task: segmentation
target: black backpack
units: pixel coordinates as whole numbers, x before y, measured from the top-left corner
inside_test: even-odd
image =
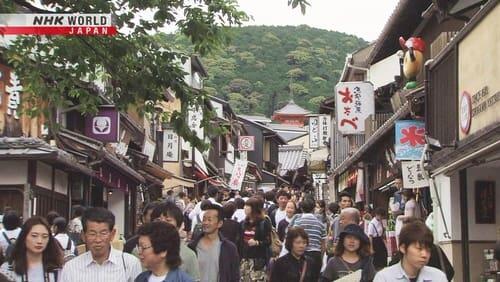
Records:
[[[193,229],[193,232],[191,237],[192,239],[193,240],[198,237],[203,233],[203,229],[202,222],[200,218],[200,217],[199,213],[196,217],[197,218],[197,222]]]
[[[5,253],[5,257],[7,261],[10,261],[11,256],[14,249],[17,238],[8,238],[7,234],[4,232],[2,232],[3,237],[4,237],[8,244],[8,246]]]

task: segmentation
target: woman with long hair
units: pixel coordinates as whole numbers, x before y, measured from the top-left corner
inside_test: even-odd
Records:
[[[329,260],[320,280],[322,282],[328,282],[333,281],[348,275],[358,275],[358,276],[362,282],[373,280],[375,273],[373,262],[373,258],[371,257],[370,244],[369,240],[361,227],[356,224],[351,224],[345,227],[344,231],[340,233],[339,240],[335,250],[335,256]]]
[[[63,264],[63,254],[61,249],[58,245],[55,238],[52,236],[50,228],[46,220],[42,217],[34,216],[27,220],[24,224],[17,240],[9,261],[2,265],[2,269],[7,269],[15,275],[17,281],[27,282],[32,281],[57,282],[58,278],[59,272]]]
[[[242,222],[240,246],[241,264],[241,281],[244,282],[254,282],[252,281],[263,282],[266,278],[266,266],[270,256],[269,249],[271,242],[271,222],[266,219],[263,210],[263,201],[255,197],[252,197],[246,201],[244,208],[246,216],[245,220]]]

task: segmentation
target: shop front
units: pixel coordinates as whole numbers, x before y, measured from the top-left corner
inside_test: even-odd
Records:
[[[482,278],[492,279],[497,282],[500,277],[495,277],[496,270],[489,265],[492,251],[500,237],[500,140],[500,68],[497,63],[500,58],[498,47],[500,16],[500,8],[497,1],[489,1],[484,7],[456,37],[443,53],[428,69],[427,74],[430,81],[428,99],[431,103],[428,112],[430,127],[428,132],[442,144],[434,146],[430,164],[432,180],[437,192],[432,194],[435,199],[439,194],[443,216],[434,216],[434,235],[447,254],[455,268],[455,281],[478,281]],[[447,99],[447,104],[439,106],[441,111],[456,113],[455,118],[450,120],[448,124],[438,123],[439,114],[432,104],[437,105],[440,93]],[[442,80],[448,75],[458,77],[443,87]]]

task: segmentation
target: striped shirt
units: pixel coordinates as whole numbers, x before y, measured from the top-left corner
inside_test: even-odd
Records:
[[[310,213],[300,214],[295,216],[295,221],[293,218],[290,225],[292,227],[298,226],[302,227],[309,237],[309,243],[307,247],[306,251],[321,251],[322,241],[327,238],[326,227],[314,214]]]
[[[94,261],[93,257],[89,251],[67,262],[62,270],[60,282],[106,282],[110,281],[133,282],[138,275],[142,272],[142,269],[139,260],[135,257],[127,253],[124,253],[112,248],[108,260],[101,265]]]

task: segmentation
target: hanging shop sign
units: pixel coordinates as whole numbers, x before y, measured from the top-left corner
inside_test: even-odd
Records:
[[[319,117],[317,116],[313,116],[309,118],[309,147],[312,149],[321,147],[320,146],[320,130]]]
[[[178,162],[179,160],[179,137],[176,133],[173,128],[168,128],[163,130],[163,161],[166,162]]]
[[[248,161],[242,160],[236,160],[235,164],[234,165],[233,170],[229,184],[229,187],[233,190],[240,190],[244,179],[245,177],[246,170],[248,163]]]
[[[369,82],[342,82],[337,84],[335,89],[336,117],[339,132],[343,134],[363,134],[365,129],[365,120],[369,115],[374,114],[375,109],[374,98],[374,86]]]
[[[408,188],[420,188],[424,187],[429,186],[429,181],[425,174],[425,172],[419,161],[404,161],[401,163],[402,167],[403,183],[403,187]]]
[[[397,120],[395,126],[395,151],[397,160],[420,160],[422,155],[425,142],[425,124],[423,121],[409,120]]]
[[[239,136],[238,141],[238,147],[239,151],[254,151],[255,149],[255,136]]]
[[[21,95],[23,88],[18,77],[17,76],[14,72],[10,72],[10,79],[9,84],[11,84],[5,87],[6,92],[9,96],[7,104],[7,115],[12,116],[16,119],[19,119],[19,113],[18,108],[21,102]]]
[[[328,143],[330,135],[330,125],[331,119],[329,115],[321,115],[319,116],[320,132],[319,130],[320,136],[320,147],[324,147]]]
[[[104,142],[119,142],[120,123],[119,112],[113,104],[108,106],[100,106],[96,115],[94,116],[87,116],[85,119],[85,135],[91,138]]]
[[[204,140],[204,136],[203,127],[202,129],[201,124],[203,117],[203,111],[200,109],[193,107],[191,107],[188,111],[188,125],[191,131],[195,131],[197,136],[200,140]]]

